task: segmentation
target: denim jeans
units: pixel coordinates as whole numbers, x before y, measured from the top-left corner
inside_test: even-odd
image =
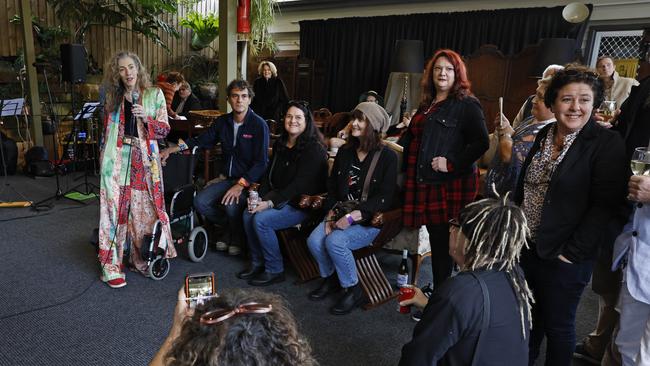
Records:
[[[198,214],[203,215],[208,222],[218,224],[224,227],[230,227],[230,232],[232,240],[231,244],[236,243],[240,246],[243,234],[242,221],[242,212],[247,205],[247,193],[244,189],[239,198],[239,202],[227,205],[221,204],[221,200],[225,194],[235,183],[231,180],[226,180],[211,185],[198,192],[194,199],[193,205]]]
[[[287,204],[279,209],[267,209],[263,211],[252,214],[245,210],[243,214],[243,223],[251,256],[251,262],[253,267],[264,266],[266,271],[270,273],[279,273],[284,271],[283,261],[277,237],[275,231],[291,227],[302,222],[307,218],[308,214]]]
[[[321,222],[311,233],[307,241],[308,246],[310,251],[318,263],[321,277],[329,277],[336,269],[341,286],[347,288],[357,284],[358,280],[355,262],[352,252],[353,250],[369,246],[378,234],[380,230],[374,227],[359,225],[353,225],[344,230],[333,230],[329,235],[325,235],[325,223]]]
[[[530,334],[529,349],[529,365],[534,365],[539,354],[541,344],[545,336],[547,337],[546,366],[571,366],[573,352],[575,348],[576,340],[575,322],[577,307],[584,289],[591,277],[593,266],[593,261],[586,261],[572,264],[566,263],[557,258],[551,259],[542,259],[532,250],[523,250],[521,263],[526,279],[535,299],[532,309],[532,316],[533,326]]]

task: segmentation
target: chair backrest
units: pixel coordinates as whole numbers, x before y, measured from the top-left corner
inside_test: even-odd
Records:
[[[324,124],[323,132],[326,137],[334,137],[339,130],[343,129],[347,125],[350,120],[351,116],[349,112],[339,112],[332,115],[327,119],[327,123]]]
[[[326,108],[321,108],[319,109],[314,111],[313,114],[315,119],[318,120],[325,120],[329,118],[332,114],[330,110]]]
[[[191,151],[187,150],[180,153],[170,154],[163,169],[163,180],[165,192],[173,192],[179,188],[193,182],[193,177],[196,160],[196,147]]]

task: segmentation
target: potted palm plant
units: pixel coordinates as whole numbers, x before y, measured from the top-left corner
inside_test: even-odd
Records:
[[[189,28],[192,30],[191,48],[197,51],[209,47],[210,43],[214,41],[219,34],[219,19],[217,15],[213,13],[203,15],[195,11],[190,11],[187,16],[178,23],[182,26]]]

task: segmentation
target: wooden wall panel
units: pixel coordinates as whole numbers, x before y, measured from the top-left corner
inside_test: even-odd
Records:
[[[537,86],[537,78],[528,77],[536,59],[538,46],[529,46],[519,54],[511,57],[505,57],[492,45],[482,46],[475,54],[465,60],[468,69],[469,77],[472,82],[472,91],[481,102],[489,131],[493,131],[495,126],[493,122],[498,112],[498,97],[504,97],[503,107],[504,113],[509,120],[513,119],[528,96],[534,94]]]
[[[131,50],[138,54],[148,69],[155,66],[158,73],[179,62],[183,56],[192,52],[189,46],[191,38],[191,30],[178,26],[179,19],[183,18],[187,12],[180,7],[178,14],[163,14],[162,19],[175,26],[181,35],[179,40],[165,34],[161,34],[161,38],[168,44],[170,52],[139,35],[129,32],[132,24],[128,21],[120,25],[126,29],[113,28],[102,26],[92,26],[87,35],[86,48],[99,67],[103,67],[113,53],[119,50]],[[22,47],[23,40],[20,27],[9,23],[9,19],[20,12],[19,0],[0,0],[0,34],[7,36],[4,41],[0,43],[0,57],[7,57],[16,56]],[[44,0],[31,0],[32,12],[45,24],[49,26],[55,26],[60,24],[54,13],[54,9]],[[218,0],[202,0],[191,8],[202,13],[218,12]],[[200,52],[209,57],[214,57],[214,50],[206,49]],[[215,40],[213,47],[217,48],[219,43]]]

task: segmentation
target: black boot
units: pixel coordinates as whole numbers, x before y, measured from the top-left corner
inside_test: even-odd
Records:
[[[334,293],[340,290],[341,288],[337,274],[335,273],[326,278],[323,279],[319,287],[309,293],[309,299],[312,300],[317,301],[321,300],[325,298],[330,294]]]
[[[245,280],[250,279],[264,272],[264,267],[262,266],[252,266],[247,269],[238,273],[237,276],[238,278],[243,279]]]
[[[248,280],[248,284],[254,286],[267,286],[275,283],[279,283],[285,281],[284,272],[274,273],[270,273],[265,271],[252,278]]]
[[[336,315],[342,315],[347,314],[357,307],[361,305],[364,301],[364,297],[363,290],[358,282],[357,284],[351,287],[344,289],[345,293],[343,295],[336,304],[335,306],[330,309],[330,313]]]

